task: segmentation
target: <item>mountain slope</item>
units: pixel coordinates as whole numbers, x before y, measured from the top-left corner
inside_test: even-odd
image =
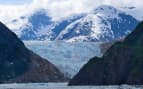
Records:
[[[52,21],[52,18],[48,16],[47,11],[43,9],[40,9],[40,10],[36,12],[28,18],[28,22],[30,22],[26,25],[27,26],[21,27],[21,32],[22,30],[21,34],[18,34],[21,39],[24,40],[55,40],[55,39],[64,28],[65,30],[65,27],[74,21],[81,17],[82,17],[82,15],[76,16],[72,16],[67,19],[63,19],[60,21]]]
[[[63,81],[67,79],[63,75],[55,66],[46,60],[40,57],[29,50],[24,46],[23,42],[18,39],[16,35],[7,28],[4,24],[0,23],[0,82],[2,83],[13,82],[21,82],[19,83],[26,82],[41,82],[58,81]]]
[[[136,26],[138,22],[138,21],[131,16],[124,13],[120,11],[115,8],[110,6],[107,6],[103,5],[105,6],[101,6],[97,8],[96,8],[94,12],[90,14],[88,14],[84,17],[80,19],[79,19],[71,24],[67,26],[67,28],[61,32],[59,36],[56,38],[59,40],[76,41],[96,41],[101,42],[110,41],[123,38],[125,36],[131,32]]]
[[[50,17],[46,14],[46,11],[42,9],[42,10],[37,11],[32,15],[28,18],[28,24],[26,25],[27,26],[21,27],[22,33],[21,31],[20,38],[23,40],[37,40],[35,39],[40,40],[41,37],[41,40],[46,38],[46,37],[50,38],[48,34],[49,33],[51,32],[47,31],[53,27],[52,26],[51,24],[54,22],[52,22]],[[48,28],[49,25],[49,29]]]
[[[125,84],[138,85],[142,85],[143,83],[143,69],[142,71],[143,65],[143,26],[143,22],[141,22],[136,28],[136,30],[134,31],[128,36],[126,38],[123,42],[118,42],[113,45],[104,55],[102,58],[93,57],[80,71],[70,82],[69,85],[116,85]]]
[[[138,22],[136,19],[129,15],[121,11],[120,11],[113,7],[104,5],[95,9],[93,12],[89,13],[71,16],[60,20],[61,21],[52,21],[52,18],[48,16],[47,12],[45,10],[41,10],[36,12],[28,18],[29,20],[29,21],[28,25],[21,28],[22,32],[20,36],[19,37],[23,40],[64,40],[69,42],[76,41],[88,41],[101,42],[110,41],[123,38],[124,37],[130,33],[136,26]]]

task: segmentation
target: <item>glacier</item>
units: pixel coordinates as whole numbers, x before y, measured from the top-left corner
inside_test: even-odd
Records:
[[[42,57],[48,60],[60,69],[61,73],[62,72],[67,76],[71,78],[78,72],[83,65],[89,61],[89,59],[95,56],[101,57],[102,55],[100,48],[100,44],[102,43],[90,42],[75,42],[73,43],[61,41],[24,41],[25,45],[30,49],[41,56]]]

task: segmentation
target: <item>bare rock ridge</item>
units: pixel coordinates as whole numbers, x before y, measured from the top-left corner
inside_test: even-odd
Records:
[[[90,60],[79,72],[70,82],[69,85],[118,85],[123,84],[138,85],[142,85],[143,83],[143,44],[143,22],[142,22],[140,23],[139,23],[135,30],[130,34],[127,36],[123,42],[118,42],[111,46],[103,56],[104,57],[100,58],[95,57]]]
[[[22,41],[12,32],[2,23],[0,21],[0,83],[19,83],[36,82],[42,82],[59,81],[66,81],[67,79],[55,66],[46,60],[42,58],[36,54],[26,48]]]

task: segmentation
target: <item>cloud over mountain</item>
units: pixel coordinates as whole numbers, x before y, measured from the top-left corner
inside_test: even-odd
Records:
[[[22,22],[20,19],[15,25],[11,24],[11,21],[15,19],[19,19],[22,16],[26,16],[30,15],[35,12],[35,10],[41,9],[42,8],[47,10],[48,15],[52,17],[53,20],[58,20],[62,18],[62,17],[66,17],[73,14],[85,13],[89,13],[90,12],[97,7],[101,5],[110,5],[127,12],[128,13],[134,16],[138,19],[142,19],[143,16],[141,15],[143,12],[141,11],[143,7],[143,6],[140,0],[99,0],[101,1],[97,0],[75,0],[77,1],[69,0],[33,0],[33,2],[28,4],[18,5],[0,5],[0,21],[2,21],[10,27],[11,29],[20,27],[22,25],[26,23],[27,23],[27,19],[25,17],[24,21],[22,18]],[[132,10],[131,10],[126,7],[137,7]]]

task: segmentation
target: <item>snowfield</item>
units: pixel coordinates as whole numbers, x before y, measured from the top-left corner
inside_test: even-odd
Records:
[[[19,28],[20,29],[12,29],[19,37],[22,40],[30,41],[33,40],[41,40],[39,41],[46,40],[54,41],[59,40],[63,40],[69,42],[75,42],[79,41],[90,42],[106,42],[111,41],[117,39],[121,39],[126,36],[131,32],[132,32],[134,28],[135,28],[139,21],[138,21],[133,17],[111,6],[105,5],[101,5],[88,13],[84,13],[74,14],[70,16],[62,18],[56,21],[53,21],[48,12],[44,9],[40,9],[32,14],[26,17],[24,16],[27,21],[27,23]],[[16,24],[19,19],[15,22],[11,22],[11,24],[15,25]]]
[[[67,76],[71,78],[72,77],[78,72],[83,65],[89,61],[89,59],[95,56],[99,56],[98,57],[102,56],[101,51],[99,45],[101,43],[89,42],[78,42],[72,43],[60,41],[28,41],[24,42],[27,47],[33,51],[38,54],[42,57],[48,60],[55,65]]]
[[[127,85],[113,86],[67,86],[67,83],[29,83],[25,84],[2,84],[0,85],[0,89],[143,89],[143,86],[133,85],[134,86]]]

